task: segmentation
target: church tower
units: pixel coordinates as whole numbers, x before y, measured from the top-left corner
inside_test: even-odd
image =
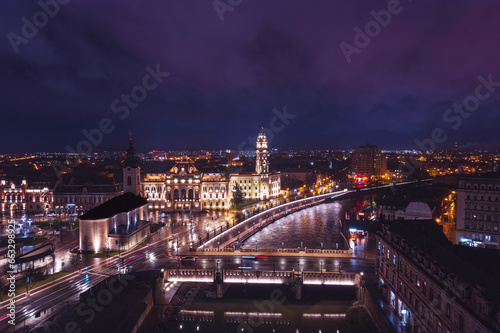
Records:
[[[262,174],[269,174],[268,151],[268,147],[267,136],[262,130],[258,135],[256,145],[256,173],[261,175]]]
[[[140,195],[141,191],[140,168],[136,154],[136,151],[133,145],[131,133],[129,133],[130,137],[129,141],[129,145],[124,163],[123,174],[123,187],[125,193],[130,192],[136,195]]]

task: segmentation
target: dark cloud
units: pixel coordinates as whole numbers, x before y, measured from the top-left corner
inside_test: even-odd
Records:
[[[356,2],[336,1],[244,1],[231,12],[226,12],[222,23],[210,1],[200,2],[115,0],[111,1],[74,0],[59,8],[59,12],[26,44],[20,44],[16,54],[7,36],[11,32],[21,35],[22,17],[31,18],[41,9],[36,1],[5,0],[0,3],[0,32],[4,37],[0,43],[0,92],[3,152],[26,151],[64,151],[67,145],[74,146],[84,138],[81,131],[96,128],[103,117],[111,119],[116,129],[105,136],[98,149],[124,149],[128,130],[135,132],[139,150],[161,149],[232,148],[270,122],[273,108],[281,109],[286,105],[289,112],[298,115],[283,131],[276,134],[272,144],[284,148],[317,148],[353,147],[368,141],[387,148],[415,148],[414,140],[428,137],[435,126],[445,128],[450,139],[441,146],[450,146],[455,142],[496,142],[500,89],[480,105],[479,109],[456,130],[442,120],[445,110],[474,92],[478,76],[491,74],[500,82],[500,45],[496,42],[500,27],[498,17],[500,6],[497,1],[401,1],[402,12],[391,17],[391,22],[347,63],[339,47],[340,42],[353,43],[355,25],[362,28],[373,18],[369,12],[387,8],[387,1]],[[112,102],[142,82],[147,66],[157,66],[171,74],[122,120],[111,109]]]

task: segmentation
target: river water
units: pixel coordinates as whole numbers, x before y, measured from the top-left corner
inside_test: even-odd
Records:
[[[169,332],[178,332],[249,333],[306,333],[345,332],[345,318],[346,312],[355,296],[355,291],[353,287],[312,286],[304,286],[302,300],[296,301],[291,286],[282,285],[278,286],[266,285],[231,285],[222,299],[211,299],[205,298],[199,293],[188,307],[177,315],[169,324]]]
[[[341,226],[340,221],[344,216],[349,200],[340,200],[335,202],[322,204],[305,209],[284,217],[276,221],[255,234],[245,241],[241,246],[245,248],[282,248],[292,248],[303,247],[320,249],[323,242],[323,249],[336,249],[338,243],[338,249],[345,249],[345,242],[341,232]]]

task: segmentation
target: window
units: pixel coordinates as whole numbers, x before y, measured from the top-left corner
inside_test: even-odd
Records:
[[[464,318],[460,313],[459,317],[459,321],[458,326],[460,332],[464,332]]]
[[[393,255],[393,265],[396,265],[396,255]]]
[[[450,317],[451,315],[451,307],[450,303],[446,303],[446,311],[445,313],[447,317]]]
[[[437,304],[436,304],[438,309],[441,310],[441,305],[442,301],[441,298],[441,294],[438,294],[437,297]]]
[[[429,289],[429,300],[432,301],[433,301],[434,296],[433,293],[433,289],[431,286]]]
[[[131,186],[131,176],[128,176],[127,179],[127,185],[130,186]]]

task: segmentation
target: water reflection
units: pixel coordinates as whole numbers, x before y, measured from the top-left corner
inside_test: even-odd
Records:
[[[222,299],[211,299],[199,295],[204,293],[199,293],[189,305],[177,313],[176,317],[168,323],[169,332],[276,332],[292,332],[309,333],[345,331],[345,322],[346,312],[355,296],[355,288],[348,287],[304,286],[302,301],[295,300],[295,292],[292,286],[281,285],[277,286],[261,285],[239,285],[231,284]]]
[[[306,247],[309,248],[321,248],[322,244],[324,249],[340,249],[345,248],[345,242],[341,232],[341,226],[340,221],[344,216],[347,204],[347,200],[343,200],[335,202],[323,204],[306,209],[287,216],[266,227],[252,236],[243,243],[242,247],[275,248],[283,247],[288,248]]]

